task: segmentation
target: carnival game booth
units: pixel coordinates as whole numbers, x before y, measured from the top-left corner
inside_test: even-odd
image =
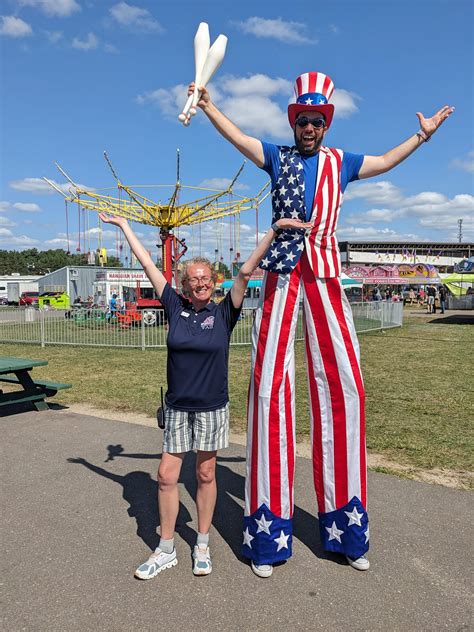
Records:
[[[367,301],[370,297],[374,285],[378,286],[382,290],[391,288],[396,295],[403,296],[404,291],[409,289],[412,286],[423,286],[442,283],[435,266],[428,264],[387,264],[378,266],[357,265],[348,267],[344,269],[344,273],[352,279],[363,283],[365,290],[365,296]]]
[[[462,261],[455,266],[453,274],[443,275],[442,282],[450,292],[447,303],[449,309],[474,309],[474,256]]]

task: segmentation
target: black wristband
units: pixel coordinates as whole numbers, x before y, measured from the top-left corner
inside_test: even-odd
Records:
[[[277,224],[275,221],[271,226],[272,230],[277,234],[282,230]]]

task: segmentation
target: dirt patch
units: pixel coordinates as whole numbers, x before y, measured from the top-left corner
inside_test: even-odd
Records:
[[[456,489],[474,489],[474,473],[465,471],[447,470],[434,468],[429,470],[422,469],[407,465],[403,465],[389,459],[383,455],[369,452],[368,457],[368,466],[370,470],[382,470],[388,473],[406,478]],[[85,405],[73,404],[62,410],[90,416],[151,427],[156,427],[156,419],[143,414],[139,414],[128,412],[96,409]],[[297,456],[304,458],[311,458],[311,444],[307,438],[298,439],[296,446]],[[230,432],[230,442],[242,445],[246,445],[246,434]]]

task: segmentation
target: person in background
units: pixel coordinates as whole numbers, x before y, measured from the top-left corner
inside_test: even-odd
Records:
[[[118,307],[117,294],[113,293],[109,303],[108,321],[109,320],[113,319],[111,318],[116,318],[117,312]]]
[[[447,296],[447,291],[445,286],[441,285],[439,289],[439,292],[440,310],[443,315],[445,313]]]
[[[179,507],[178,479],[185,454],[193,449],[197,451],[196,461],[198,533],[193,552],[193,575],[208,575],[212,570],[209,543],[209,533],[217,497],[217,489],[215,475],[217,450],[228,447],[229,433],[228,361],[231,333],[239,318],[246,288],[251,275],[270,246],[277,230],[293,231],[310,229],[312,224],[293,219],[281,219],[267,232],[253,252],[242,265],[230,291],[218,305],[212,299],[217,277],[211,263],[206,258],[196,257],[186,263],[181,281],[184,296],[178,294],[155,265],[149,253],[140,242],[125,219],[100,214],[101,219],[120,228],[154,288],[166,312],[169,328],[167,339],[167,388],[164,412],[165,422],[162,456],[158,471],[158,499],[161,537],[157,549],[135,572],[135,577],[144,580],[151,579],[163,570],[177,565],[174,533]]]

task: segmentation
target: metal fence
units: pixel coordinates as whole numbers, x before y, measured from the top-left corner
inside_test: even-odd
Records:
[[[30,308],[2,307],[0,311],[0,342],[40,344],[41,346],[52,345],[96,346],[137,348],[146,349],[166,346],[167,326],[161,319],[162,312],[148,309],[140,320],[111,318],[104,310],[96,309],[50,310],[41,310]],[[403,308],[402,303],[376,302],[372,303],[351,303],[356,329],[358,333],[402,326]],[[232,345],[250,344],[254,310],[244,308],[240,319],[233,332],[231,340]],[[298,316],[296,336],[298,341],[304,338],[304,329],[302,311]]]

